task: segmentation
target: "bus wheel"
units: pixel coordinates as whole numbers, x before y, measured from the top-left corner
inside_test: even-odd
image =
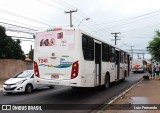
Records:
[[[55,85],[52,85],[48,86],[50,89],[52,89],[56,86]]]
[[[127,72],[125,70],[124,78],[120,81],[124,82],[125,80],[126,75],[127,77]]]
[[[80,88],[81,87],[76,87],[72,86],[72,89],[75,90]]]
[[[105,90],[109,88],[110,82],[110,78],[108,74],[105,76],[105,82],[103,86],[102,84],[102,89]]]

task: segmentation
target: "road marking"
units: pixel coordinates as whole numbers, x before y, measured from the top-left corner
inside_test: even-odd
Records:
[[[142,81],[142,79],[140,80],[136,83],[131,86],[131,87],[127,89],[122,93],[117,96],[112,98],[108,103],[108,101],[106,102],[104,107],[96,113],[103,113],[104,110],[111,104],[119,98],[126,94],[128,92],[134,87]]]

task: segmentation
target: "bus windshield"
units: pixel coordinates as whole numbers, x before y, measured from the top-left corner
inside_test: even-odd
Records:
[[[35,35],[36,39],[36,49],[43,49],[47,48],[47,49],[51,48],[53,50],[58,50],[56,51],[63,50],[70,50],[74,49],[74,31],[72,30],[62,31],[62,30],[60,31],[55,31],[41,32]]]

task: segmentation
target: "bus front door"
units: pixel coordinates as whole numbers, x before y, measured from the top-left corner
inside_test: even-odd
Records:
[[[95,83],[96,85],[100,85],[101,83],[101,44],[97,43],[95,43]]]

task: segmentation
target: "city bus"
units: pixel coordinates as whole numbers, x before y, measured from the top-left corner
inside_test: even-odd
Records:
[[[129,76],[130,61],[129,58],[130,58],[129,54],[125,51],[104,41],[103,40],[88,33],[82,30],[75,28],[53,28],[55,29],[37,33],[34,36],[35,40],[34,51],[34,70],[35,74],[36,82],[40,84],[55,85],[61,85],[74,87],[94,87],[99,86],[104,89],[108,89],[110,82],[117,82],[121,80],[125,80],[125,76]]]
[[[147,68],[147,61],[143,59],[132,59],[131,64],[132,68],[131,66],[131,71],[134,73],[142,72],[146,72]]]

